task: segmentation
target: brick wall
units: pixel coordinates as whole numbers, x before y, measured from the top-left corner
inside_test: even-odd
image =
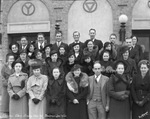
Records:
[[[60,28],[63,32],[64,41],[67,42],[67,34],[68,16],[68,12],[70,8],[74,1],[75,0],[41,0],[46,6],[48,9],[50,14],[51,30],[50,36],[52,44],[54,42],[55,28],[55,27],[56,22],[59,22],[60,26]],[[131,34],[131,29],[132,11],[133,7],[137,0],[107,0],[112,8],[113,16],[113,23],[114,28],[113,30],[115,34],[116,32],[117,36],[119,36],[120,22],[119,24],[118,18],[121,13],[123,13],[127,15],[129,20],[128,21],[126,25],[127,32],[127,36],[130,36]],[[2,43],[3,43],[2,48],[5,55],[8,51],[8,45],[7,28],[7,16],[11,7],[17,0],[4,0],[2,4],[2,23],[3,21],[2,28],[2,32],[3,36]]]
[[[75,0],[41,0],[46,6],[48,8],[50,17],[51,27],[50,37],[52,44],[54,41],[55,29],[55,25],[57,21],[60,25],[60,28],[63,32],[64,41],[67,42],[67,35],[68,17],[68,12],[70,8],[74,1]],[[117,35],[119,39],[119,34],[120,24],[118,20],[118,18],[122,12],[128,16],[128,21],[126,25],[126,29],[127,36],[129,36],[131,35],[132,11],[133,7],[137,0],[107,0],[109,3],[112,9],[113,15],[113,32],[117,34]],[[19,0],[3,0],[2,5],[2,30],[1,28],[2,36],[2,46],[0,46],[3,49],[0,49],[2,52],[2,56],[6,56],[5,55],[8,51],[8,43],[7,26],[7,17],[10,9],[13,4]],[[5,61],[5,57],[1,57],[2,60]]]

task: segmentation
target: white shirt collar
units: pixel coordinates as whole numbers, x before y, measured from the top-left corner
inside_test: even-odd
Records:
[[[39,49],[42,44],[43,49],[44,47],[44,42],[41,44],[39,42],[38,43],[38,44]]]
[[[99,82],[101,77],[101,73],[98,77],[95,75],[95,80],[96,78],[97,82]]]
[[[76,43],[80,43],[80,41],[75,42],[77,41],[73,42]]]
[[[22,45],[22,49],[26,49],[27,45],[23,46]]]

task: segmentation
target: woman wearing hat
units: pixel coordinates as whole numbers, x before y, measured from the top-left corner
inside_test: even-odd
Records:
[[[109,50],[103,50],[101,54],[100,60],[100,64],[101,64],[103,71],[102,69],[102,74],[108,77],[110,77],[112,73],[113,74],[115,71],[113,68],[113,63],[111,59],[110,52]]]
[[[48,118],[46,119],[65,119],[66,115],[66,109],[65,111],[66,107],[66,83],[64,78],[64,74],[62,73],[61,72],[59,68],[57,67],[55,67],[52,71],[52,76],[50,76],[48,83],[47,91],[46,95],[47,99],[47,112],[46,110]]]
[[[134,59],[131,59],[129,56],[129,47],[127,46],[122,46],[120,49],[119,53],[118,54],[118,60],[122,60],[123,61],[127,64],[127,68],[125,72],[123,73],[127,74],[131,81],[132,81],[132,80],[135,74],[136,76],[137,72],[137,67]]]
[[[75,56],[75,60],[77,64],[81,64],[81,60],[83,53],[82,49],[80,48],[80,44],[78,43],[74,43],[72,47],[73,47],[73,52]]]
[[[67,119],[85,119],[89,118],[86,116],[88,115],[87,112],[87,108],[86,99],[88,92],[88,78],[87,74],[83,73],[81,70],[81,66],[79,64],[75,64],[72,69],[71,72],[70,72],[66,75],[67,89]]]
[[[45,59],[45,60],[48,72],[48,76],[51,76],[52,74],[52,69],[56,67],[59,67],[61,71],[63,71],[63,67],[62,66],[63,63],[62,58],[61,60],[58,56],[58,52],[54,50],[52,50],[50,55],[51,56]]]
[[[33,75],[30,77],[29,78],[27,82],[27,92],[29,95],[29,119],[45,119],[46,107],[46,103],[45,92],[47,88],[48,80],[47,76],[46,75],[42,75],[41,72],[41,64],[40,60],[35,60],[33,64],[31,66],[33,71]]]
[[[87,45],[83,50],[83,55],[90,54],[93,61],[96,61],[98,59],[99,55],[99,49],[97,45],[94,45],[93,41],[91,40],[89,41],[88,41]]]
[[[130,105],[129,101],[130,93],[130,81],[126,75],[124,74],[126,67],[127,66],[125,62],[121,61],[117,61],[115,64],[114,69],[116,70],[116,74],[112,74],[108,82],[108,93],[110,97],[110,104],[109,108],[110,112],[109,113],[110,119],[130,119]]]
[[[28,115],[27,117],[28,111],[27,101],[26,92],[26,83],[28,79],[28,75],[25,73],[24,73],[21,71],[23,66],[24,66],[24,63],[22,62],[16,61],[12,63],[12,67],[14,68],[15,72],[11,75],[10,76],[8,80],[8,87],[7,89],[10,97],[9,110],[9,114],[10,118],[8,119],[28,119]]]
[[[110,55],[110,59],[111,61],[115,61],[117,57],[117,52],[115,48],[112,48],[112,46],[110,42],[105,42],[103,50],[102,50],[99,52],[100,56],[100,61],[104,51],[107,50],[109,51]]]
[[[84,72],[89,76],[95,75],[94,74],[93,69],[93,65],[94,63],[91,57],[90,58],[90,54],[85,54],[87,55],[83,55],[82,60],[82,71]]]
[[[74,53],[71,51],[70,51],[67,58],[66,65],[65,63],[64,68],[65,74],[66,74],[71,71],[72,67],[76,64],[75,57]]]
[[[47,59],[45,58],[50,57],[51,50],[52,44],[49,44],[45,46],[43,50],[43,56],[42,54],[43,59]]]
[[[150,64],[149,66],[149,61],[147,60],[141,60],[138,64],[139,69],[139,73],[135,76],[134,75],[133,81],[131,87],[131,92],[133,100],[132,113],[132,119],[150,119],[150,81],[149,68]]]
[[[28,64],[29,58],[27,55],[27,54],[26,50],[24,50],[20,51],[20,53],[19,58],[15,61],[19,61],[24,63],[24,67],[22,68],[22,72],[27,73],[29,76],[29,70],[30,68]]]
[[[47,75],[47,69],[45,61],[42,57],[42,51],[41,50],[37,50],[36,49],[35,54],[36,59],[32,59],[28,61],[28,63],[30,66],[30,75],[29,73],[30,76],[33,75],[33,71],[31,66],[33,62],[34,63],[37,59],[40,63],[41,67],[41,74],[46,75]]]
[[[9,95],[7,91],[7,87],[8,81],[9,76],[14,73],[14,69],[12,68],[12,64],[14,61],[14,55],[10,53],[6,55],[6,64],[3,65],[5,66],[3,66],[1,71],[2,79],[2,93],[1,108],[1,112],[5,114],[6,114],[7,117],[9,113]]]

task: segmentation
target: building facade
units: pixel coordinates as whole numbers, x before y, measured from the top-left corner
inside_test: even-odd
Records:
[[[88,32],[90,28],[94,28],[97,32],[96,37],[104,42],[108,41],[110,33],[115,33],[118,37],[118,41],[120,40],[119,37],[120,24],[118,18],[121,14],[125,14],[128,16],[128,20],[126,24],[126,36],[131,36],[132,32],[133,33],[138,36],[140,44],[144,44],[148,52],[149,50],[150,42],[150,0],[1,0],[1,25],[0,23],[2,38],[0,44],[0,66],[4,60],[5,63],[5,56],[8,51],[8,47],[11,42],[19,41],[21,36],[27,36],[29,41],[36,40],[37,33],[41,32],[45,34],[46,40],[51,43],[55,43],[55,26],[57,22],[60,26],[60,29],[63,33],[63,38],[64,42],[69,43],[73,41],[72,33],[75,31],[80,31],[81,35],[80,41],[84,41],[89,38]]]

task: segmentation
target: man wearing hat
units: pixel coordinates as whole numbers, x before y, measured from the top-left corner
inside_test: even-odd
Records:
[[[89,93],[87,98],[88,110],[89,119],[106,119],[106,113],[109,109],[109,96],[107,94],[107,83],[109,79],[109,78],[101,74],[102,68],[100,63],[99,62],[95,62],[93,66],[93,69],[94,75],[89,77]]]

